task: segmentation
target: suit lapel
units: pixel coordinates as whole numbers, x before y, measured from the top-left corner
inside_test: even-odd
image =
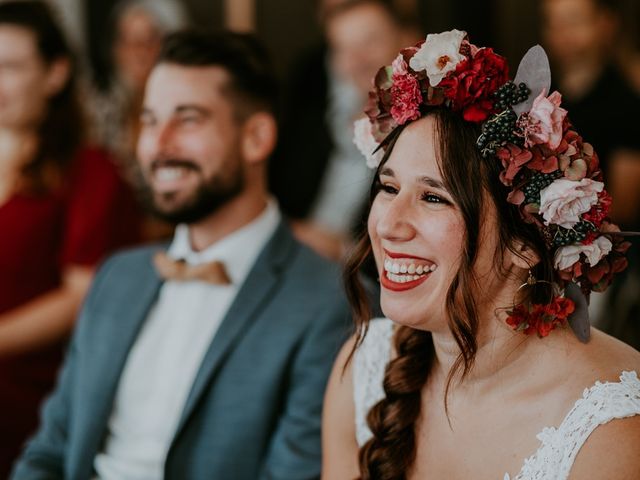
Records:
[[[176,437],[182,429],[216,372],[220,367],[233,347],[247,330],[253,321],[265,307],[273,296],[273,292],[277,287],[282,271],[287,259],[291,254],[296,244],[287,227],[281,222],[276,231],[263,250],[240,289],[212,341],[200,367],[186,403],[176,433]]]
[[[81,457],[92,460],[99,449],[112,408],[114,398],[122,372],[130,350],[157,296],[162,282],[151,265],[151,252],[141,265],[137,265],[130,270],[135,273],[128,281],[113,287],[120,289],[110,306],[109,312],[97,313],[101,318],[93,339],[96,343],[92,350],[96,365],[93,377],[86,379],[91,396],[92,408],[86,410],[87,416],[83,419],[86,423],[85,437],[78,443],[84,451]]]

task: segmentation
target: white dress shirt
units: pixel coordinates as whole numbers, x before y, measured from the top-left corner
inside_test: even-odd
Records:
[[[157,302],[152,308],[128,356],[118,385],[103,447],[94,460],[94,468],[100,480],[155,480],[163,478],[164,462],[192,385],[205,354],[234,298],[264,246],[275,231],[280,220],[280,214],[274,202],[270,202],[261,215],[252,222],[200,252],[192,251],[187,225],[179,225],[167,254],[173,258],[184,258],[190,265],[219,259],[223,262],[232,281],[231,285],[214,285],[198,281],[166,281],[161,288]]]

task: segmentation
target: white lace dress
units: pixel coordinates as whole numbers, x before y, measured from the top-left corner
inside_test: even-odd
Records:
[[[612,420],[640,414],[640,382],[636,372],[622,372],[619,382],[597,382],[591,387],[584,390],[583,397],[576,402],[559,427],[546,427],[537,436],[541,443],[535,454],[525,460],[522,469],[512,480],[565,480],[568,476],[576,456],[583,444],[595,428]],[[369,330],[361,347],[356,351],[353,366],[356,436],[359,445],[363,445],[372,435],[366,423],[366,416],[371,407],[384,397],[382,382],[385,368],[390,359],[393,324],[389,319],[376,319],[370,323]],[[503,480],[510,480],[509,474],[505,474]]]

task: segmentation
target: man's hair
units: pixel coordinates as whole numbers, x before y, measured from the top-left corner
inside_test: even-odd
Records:
[[[259,111],[265,111],[275,114],[278,92],[277,83],[267,51],[254,35],[224,31],[206,33],[190,29],[169,34],[165,39],[157,63],[172,63],[177,65],[198,67],[215,66],[223,68],[231,78],[228,87],[230,94],[236,97],[236,111],[242,116]]]

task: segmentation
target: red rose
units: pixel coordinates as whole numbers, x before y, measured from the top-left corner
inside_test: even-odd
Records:
[[[453,110],[462,110],[464,119],[471,122],[483,122],[490,114],[494,113],[492,94],[508,80],[508,66],[505,58],[494,53],[491,48],[481,48],[476,52],[475,56],[460,63],[454,72],[442,80],[438,86],[443,89],[445,97],[449,99]]]

